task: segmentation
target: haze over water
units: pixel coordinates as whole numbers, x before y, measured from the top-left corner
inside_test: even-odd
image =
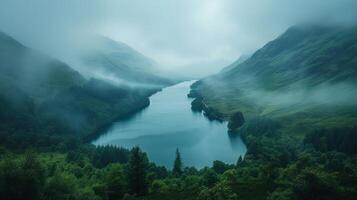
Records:
[[[175,149],[179,148],[185,166],[192,166],[199,167],[210,166],[214,160],[219,160],[228,163],[235,163],[240,155],[245,155],[246,148],[240,137],[230,138],[227,132],[227,124],[207,120],[201,113],[192,113],[190,102],[193,100],[186,97],[192,82],[185,82],[166,88],[154,95],[150,99],[150,106],[138,114],[124,121],[114,123],[110,129],[103,135],[93,142],[96,145],[114,144],[123,147],[130,148],[137,145],[141,147],[143,151],[147,152],[149,159],[159,165],[163,165],[167,167],[172,167],[175,156]]]

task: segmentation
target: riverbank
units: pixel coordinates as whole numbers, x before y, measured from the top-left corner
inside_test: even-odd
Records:
[[[163,88],[147,89],[137,89],[136,95],[130,97],[127,101],[119,102],[118,106],[122,108],[122,109],[113,110],[110,117],[102,122],[97,126],[92,129],[88,134],[83,137],[84,142],[89,143],[96,139],[106,132],[114,123],[128,119],[134,116],[142,111],[150,105],[150,97],[155,94],[163,90]],[[171,85],[165,86],[170,87]]]
[[[150,102],[149,97],[143,97],[142,99],[131,103],[135,106],[131,107],[127,105],[127,109],[123,112],[119,113],[115,113],[112,118],[104,122],[84,138],[84,141],[88,143],[96,139],[106,132],[113,124],[113,123],[127,119],[133,116],[139,112],[140,112],[146,108],[150,105]]]
[[[209,106],[205,103],[205,99],[203,95],[201,95],[199,91],[195,86],[200,82],[194,82],[190,87],[189,95],[188,93],[186,97],[193,98],[193,100],[191,103],[191,108],[193,112],[202,112],[204,116],[210,120],[215,121],[221,122],[226,121],[228,122],[227,126],[229,134],[234,132],[244,124],[245,120],[242,112],[239,111],[232,114],[233,113],[225,113],[220,111],[214,107],[210,106]]]
[[[150,105],[143,111],[127,120],[115,122],[97,139],[92,142],[96,145],[116,145],[128,148],[138,145],[146,152],[151,160],[158,164],[171,168],[173,163],[172,157],[178,147],[180,151],[184,162],[186,166],[194,166],[198,168],[209,166],[215,160],[220,160],[229,163],[235,163],[240,155],[244,156],[245,150],[245,146],[239,137],[231,137],[227,134],[227,128],[226,123],[207,120],[203,115],[191,110],[191,101],[187,96],[192,81],[180,83],[166,88],[150,97]]]
[[[325,199],[341,199],[354,196],[356,191],[354,187],[356,178],[356,167],[349,164],[357,162],[355,145],[356,127],[348,119],[353,115],[345,116],[344,112],[328,112],[331,107],[322,107],[318,109],[297,113],[284,109],[279,110],[280,114],[262,112],[261,107],[255,106],[250,101],[243,101],[239,97],[239,90],[235,89],[234,85],[221,83],[210,80],[204,83],[205,79],[192,84],[189,96],[195,98],[193,102],[193,109],[206,111],[215,110],[226,120],[242,119],[238,112],[249,113],[242,126],[234,126],[231,134],[239,135],[247,146],[247,152],[244,158],[238,165],[235,176],[237,181],[231,186],[240,199],[278,199],[291,199],[297,196],[304,200],[312,193],[320,192],[318,194],[328,193]],[[315,187],[325,191],[323,193],[319,190],[315,191]],[[341,163],[338,167],[332,163]],[[346,113],[352,113],[350,108]],[[268,107],[272,105],[262,105]]]

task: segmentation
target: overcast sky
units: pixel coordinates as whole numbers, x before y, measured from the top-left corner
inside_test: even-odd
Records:
[[[291,25],[310,22],[318,23],[353,24],[357,18],[357,0],[96,0],[0,0],[0,30],[9,34],[29,46],[59,57],[63,49],[59,48],[62,40],[70,38],[78,38],[87,33],[100,33],[128,44],[167,68],[184,69],[189,68],[203,74],[212,73],[237,59],[241,54],[249,54],[283,32]]]

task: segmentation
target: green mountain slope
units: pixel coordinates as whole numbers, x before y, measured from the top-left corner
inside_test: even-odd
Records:
[[[222,77],[232,80],[236,79],[246,74],[255,77],[261,87],[274,89],[278,87],[286,87],[292,84],[319,84],[325,82],[335,83],[341,81],[355,81],[357,73],[356,65],[357,63],[356,57],[357,47],[357,28],[314,27],[308,26],[297,26],[289,29],[282,35],[259,50],[247,61],[222,75]]]
[[[240,136],[247,146],[247,154],[238,162],[235,177],[228,187],[232,189],[239,199],[251,200],[261,199],[352,199],[356,193],[357,173],[356,167],[357,139],[357,108],[356,104],[357,90],[356,76],[357,68],[357,28],[344,27],[295,26],[276,39],[270,42],[259,50],[246,61],[218,74],[200,80],[193,84],[189,96],[196,98],[192,103],[193,111],[203,111],[208,118],[229,121],[228,125],[230,137]],[[219,193],[212,190],[210,195]]]
[[[59,91],[70,87],[74,85],[80,85],[85,81],[83,77],[63,62],[53,59],[34,50],[27,48],[12,38],[3,33],[0,33],[0,76],[2,81],[20,88],[32,97],[39,98],[52,95]]]
[[[5,144],[8,138],[18,134],[23,135],[39,134],[56,135],[66,135],[79,136],[79,138],[87,138],[94,137],[97,133],[97,131],[117,119],[128,115],[145,107],[149,104],[148,96],[159,89],[135,88],[124,86],[115,86],[102,80],[93,79],[87,80],[80,74],[61,61],[56,60],[24,46],[12,38],[1,32],[0,37],[0,121],[2,122],[0,126],[0,136]]]
[[[250,55],[241,55],[238,59],[231,64],[223,68],[221,72],[227,72],[231,70],[237,66],[238,65],[244,62],[252,56]]]
[[[345,28],[306,26],[296,26],[291,28],[279,37],[266,45],[244,62],[226,71],[199,81],[192,86],[193,90],[190,94],[202,96],[206,105],[213,108],[227,117],[240,110],[247,116],[254,115],[274,117],[278,117],[305,112],[314,112],[317,116],[320,111],[325,116],[331,115],[335,112],[344,113],[354,112],[352,98],[356,97],[357,63],[357,28]]]

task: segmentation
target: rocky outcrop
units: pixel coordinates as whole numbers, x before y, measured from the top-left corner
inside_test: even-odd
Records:
[[[191,89],[189,93],[188,95],[187,93],[187,97],[192,98],[196,98],[201,97],[199,93],[198,94],[197,90],[193,89]]]
[[[191,103],[191,110],[194,112],[203,112],[204,116],[206,117],[210,120],[215,120],[220,122],[224,121],[224,119],[223,115],[212,108],[208,107],[204,102],[204,98],[198,93],[194,91],[196,90],[191,90],[189,94],[188,93],[188,97],[195,98]]]
[[[229,120],[228,125],[229,132],[231,132],[241,127],[245,122],[244,116],[243,116],[242,112],[237,112],[231,116]]]
[[[209,120],[213,120],[221,122],[225,121],[224,120],[224,119],[223,115],[212,108],[206,106],[205,105],[203,110],[204,112],[204,116],[208,118]]]
[[[202,97],[198,97],[194,99],[191,103],[191,110],[195,112],[201,112],[203,111],[205,106],[204,105],[202,101],[203,99]]]

